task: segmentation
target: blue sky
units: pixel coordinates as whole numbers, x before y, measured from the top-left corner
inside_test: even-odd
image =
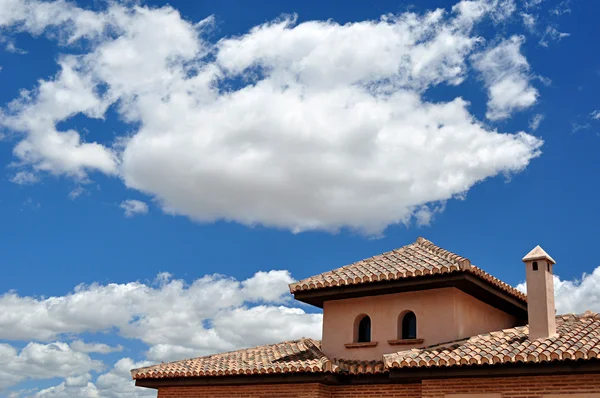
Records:
[[[600,310],[598,260],[594,250],[599,236],[597,151],[600,144],[600,54],[594,40],[600,33],[595,19],[600,5],[584,0],[504,0],[395,2],[277,1],[166,2],[80,2],[0,0],[0,215],[0,250],[4,274],[0,283],[0,359],[10,371],[0,374],[0,396],[145,396],[145,392],[132,389],[127,372],[130,367],[307,335],[320,336],[320,315],[315,309],[289,301],[287,283],[413,242],[420,235],[464,257],[515,287],[525,279],[520,258],[539,243],[557,260],[557,293],[560,312]],[[185,316],[164,316],[170,310]],[[244,332],[230,330],[244,323]]]

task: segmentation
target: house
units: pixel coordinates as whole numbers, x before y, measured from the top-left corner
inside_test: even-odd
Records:
[[[323,309],[323,329],[322,342],[308,338],[131,370],[137,386],[157,389],[159,398],[184,397],[309,398],[366,397],[404,397],[492,398],[511,397],[569,398],[600,397],[600,315],[588,311],[581,315],[555,315],[553,276],[554,259],[538,246],[523,258],[528,292],[527,296],[472,264],[468,259],[441,248],[421,237],[415,243],[291,284],[289,289],[296,299]]]

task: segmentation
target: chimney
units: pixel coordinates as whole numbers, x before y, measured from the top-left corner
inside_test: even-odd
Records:
[[[555,312],[553,275],[553,268],[555,261],[538,245],[522,259],[526,266],[526,276],[528,308],[529,335],[531,340],[541,338],[545,338],[556,335]]]

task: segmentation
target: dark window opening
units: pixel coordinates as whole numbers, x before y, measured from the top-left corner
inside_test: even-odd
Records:
[[[357,342],[361,343],[364,342],[371,342],[371,321],[369,317],[370,316],[364,316],[360,321],[358,327],[358,338]]]
[[[402,322],[402,332],[401,339],[416,339],[417,337],[416,328],[417,330],[417,322],[415,314],[413,312],[409,312],[404,315]]]
[[[550,263],[547,263],[547,271],[550,272],[551,272],[551,270]]]
[[[532,265],[533,269],[533,271],[537,271],[538,269],[538,263],[534,261]]]

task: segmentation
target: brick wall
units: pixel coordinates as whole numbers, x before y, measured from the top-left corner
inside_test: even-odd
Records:
[[[386,397],[397,398],[421,398],[421,383],[417,384],[407,384],[395,385],[391,384],[375,385],[339,386],[329,386],[331,393],[331,398],[357,397],[372,398]]]
[[[502,398],[541,398],[545,395],[556,394],[573,394],[600,393],[600,375],[568,375],[564,376],[532,376],[485,378],[449,379],[429,380],[424,380],[422,386],[423,398],[443,398],[446,393],[461,394],[471,394],[502,393]]]
[[[159,389],[158,394],[158,398],[179,398],[186,397],[205,398],[209,397],[216,398],[279,398],[283,397],[288,398],[332,398],[327,386],[319,384],[277,384],[275,385],[250,385],[228,386],[196,386],[164,387]]]
[[[285,384],[271,385],[163,387],[159,389],[158,398],[176,398],[189,397],[206,398],[210,397],[219,398],[337,398],[347,397],[376,398],[382,397],[399,398],[443,398],[445,394],[485,394],[502,393],[502,398],[541,398],[545,395],[555,394],[588,394],[595,393],[600,394],[600,375],[572,375],[568,376],[533,376],[426,380],[418,384],[394,384],[372,385],[342,386],[328,386],[320,384]]]

